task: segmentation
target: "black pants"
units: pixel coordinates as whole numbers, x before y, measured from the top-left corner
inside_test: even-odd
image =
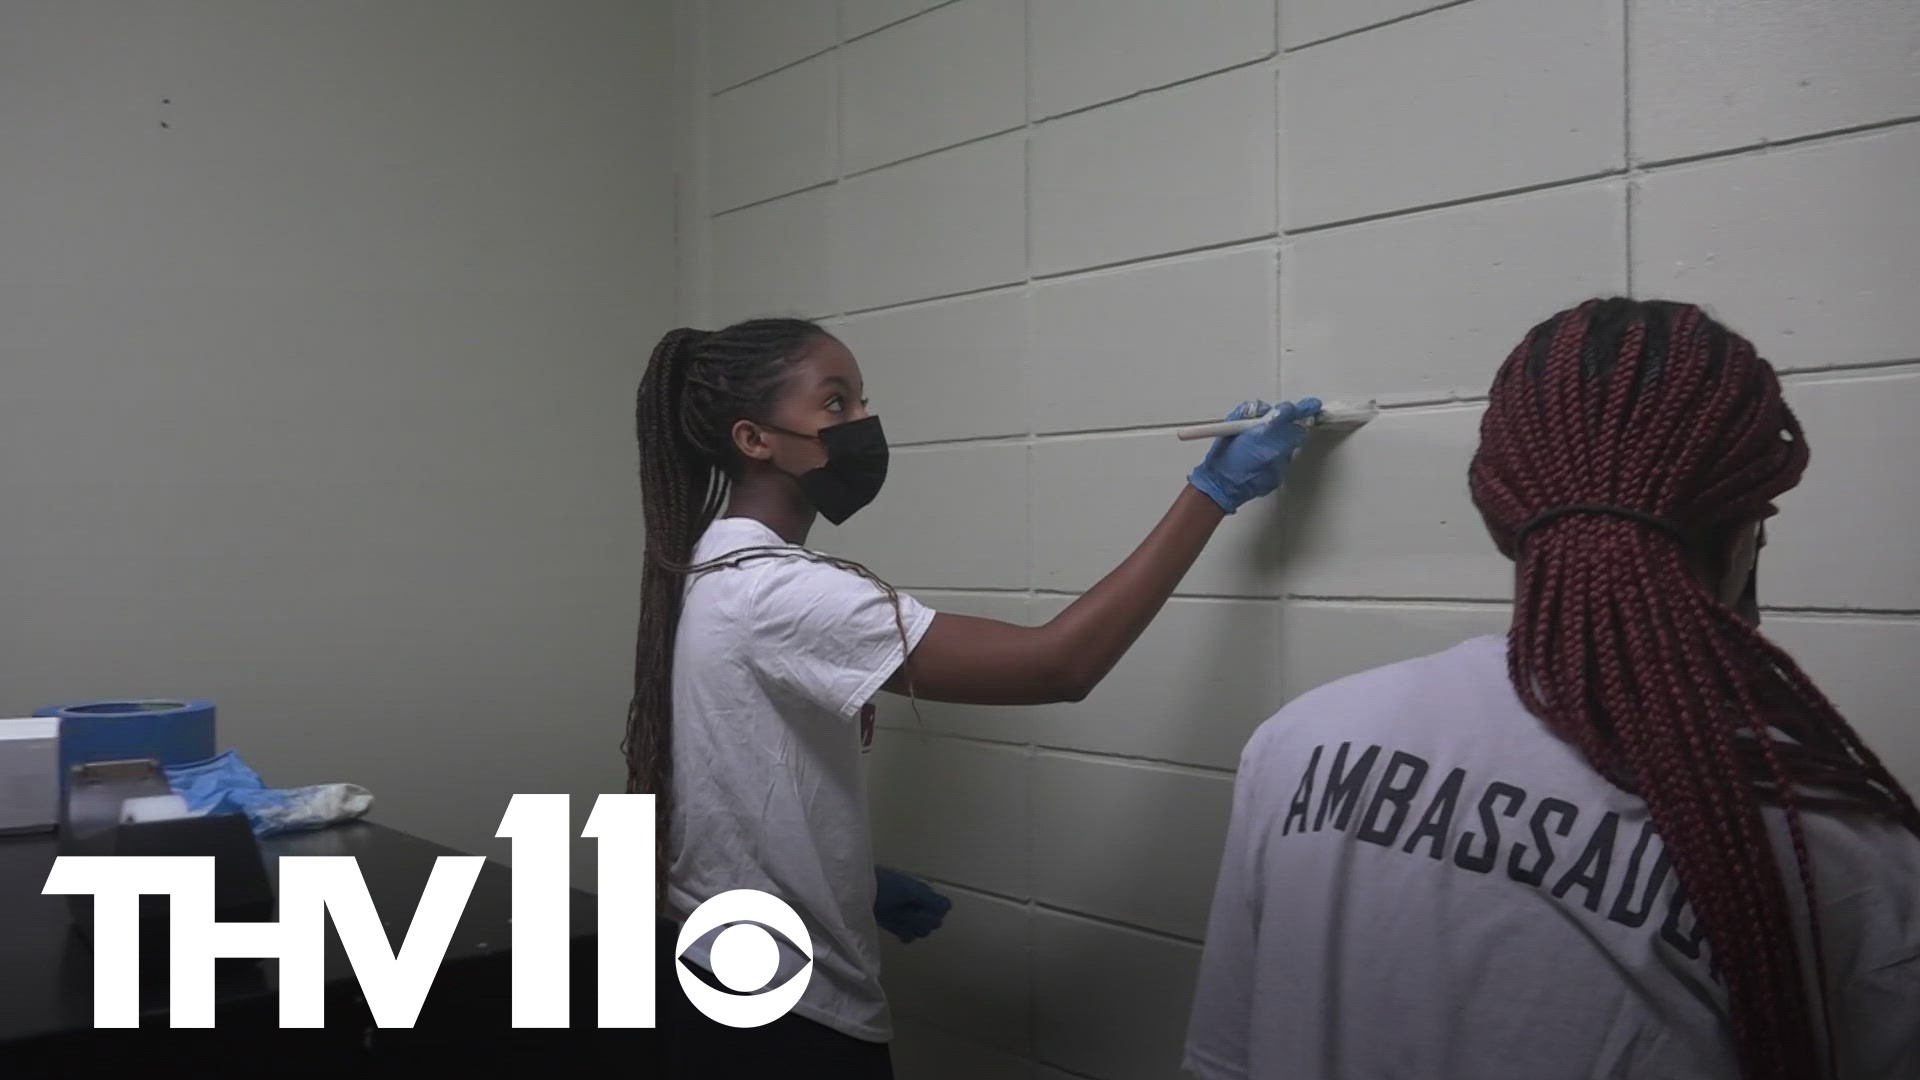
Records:
[[[660,1041],[664,1067],[658,1075],[665,1080],[802,1080],[894,1080],[888,1044],[858,1039],[793,1013],[760,1028],[734,1028],[710,1020],[687,1000],[672,969],[679,961],[670,954],[679,927],[663,919],[660,928],[660,962],[656,996]]]

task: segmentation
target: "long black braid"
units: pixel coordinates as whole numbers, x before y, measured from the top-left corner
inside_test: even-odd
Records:
[[[741,419],[767,424],[794,362],[827,333],[812,321],[787,318],[749,320],[715,332],[684,328],[668,332],[654,349],[637,390],[636,419],[645,532],[645,548],[632,695],[622,749],[628,768],[627,791],[656,795],[658,881],[665,882],[671,813],[672,767],[672,683],[674,644],[689,577],[769,558],[801,558],[839,567],[875,584],[890,598],[904,651],[908,640],[897,591],[861,564],[794,545],[745,548],[722,558],[696,564],[691,561],[697,542],[721,511],[745,464],[732,442],[732,427]]]

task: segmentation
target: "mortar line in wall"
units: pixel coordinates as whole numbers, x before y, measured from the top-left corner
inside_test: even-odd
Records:
[[[1623,158],[1629,175],[1624,194],[1623,215],[1623,255],[1625,263],[1623,278],[1626,296],[1635,297],[1634,266],[1634,207],[1637,178],[1633,147],[1632,74],[1631,54],[1633,41],[1630,28],[1632,0],[1620,0],[1622,15],[1623,66],[1622,73]]]
[[[1694,154],[1637,163],[1634,172],[1638,174],[1653,174],[1694,165],[1726,159],[1760,156],[1772,153],[1842,143],[1857,138],[1899,128],[1920,125],[1920,114],[1910,114],[1901,117],[1821,131],[1813,134],[1758,142]]]
[[[911,732],[921,735],[922,744],[934,739],[1005,751],[1032,749],[1027,743],[1018,743],[984,736],[959,734],[944,731],[919,728],[915,722],[880,720],[878,725],[881,729],[906,733]]]
[[[1277,252],[1278,232],[1264,232],[1227,241],[1209,243],[1157,253],[1149,257],[1116,260],[1050,273],[1033,273],[1030,280],[1036,283],[1053,284],[1120,271],[1163,265],[1199,256],[1261,250],[1271,246]]]
[[[833,194],[828,197],[827,214],[827,232],[830,239],[839,227],[844,199],[837,196],[837,189],[843,185],[845,177],[844,151],[846,122],[845,97],[846,72],[844,30],[840,4],[835,3],[834,87],[832,140],[833,179],[829,187]],[[828,307],[835,309],[826,317],[836,319],[844,317],[842,287],[831,257],[826,261]]]
[[[1153,258],[1117,263],[1014,282],[1006,282],[886,304],[834,310],[831,317],[848,318],[907,313],[920,309],[964,300],[981,299],[999,295],[1026,295],[1029,287],[1073,283],[1122,270],[1159,268],[1198,256],[1239,254],[1267,250],[1278,254],[1277,236],[1271,234],[1251,240],[1182,250]],[[1407,397],[1400,400],[1379,402],[1382,408],[1412,408],[1484,403],[1486,394],[1454,393]],[[1039,435],[1083,434],[1150,429],[1155,425],[1134,425],[1126,427],[1078,429]],[[896,445],[929,445],[946,442],[974,442],[1010,436],[964,436],[915,444],[900,442]],[[1196,417],[1193,422],[1211,422]],[[813,190],[834,185],[824,184]]]
[[[1568,178],[1298,227],[1223,244],[1205,245],[1155,255],[1148,259],[1123,260],[1051,274],[1037,274],[1032,271],[1031,239],[1032,235],[1031,160],[1027,162],[1026,234],[1028,275],[1024,282],[1053,281],[1205,253],[1273,242],[1276,238],[1305,235],[1554,190],[1616,178],[1636,178],[1668,169],[1720,159],[1825,143],[1920,122],[1920,114],[1771,142],[1646,163],[1629,161],[1626,167]],[[1008,287],[1012,282],[904,302],[851,309],[846,313],[863,314],[956,298]],[[863,175],[932,154],[1003,136],[1016,129],[1010,128],[854,174]],[[711,216],[718,217],[830,185],[820,184],[734,207]],[[1030,132],[1037,124],[1030,119],[1025,126]],[[836,122],[836,140],[843,124]],[[833,183],[845,178],[841,173]]]
[[[1080,443],[1150,435],[1172,434],[1186,425],[1212,422],[1215,418],[1196,417],[1186,421],[1153,423],[1109,428],[1074,430],[1042,433],[1032,436],[1033,445],[1040,446],[1062,443]],[[902,452],[919,452],[962,446],[1023,445],[1028,436],[1010,434],[994,436],[961,437],[917,442],[902,440],[897,443]],[[1380,402],[1382,413],[1398,415],[1425,415],[1474,409],[1484,404],[1484,397],[1412,403]]]
[[[1461,607],[1495,610],[1511,607],[1511,601],[1482,598],[1398,598],[1374,595],[1355,595],[1349,596],[1297,594],[1287,598],[1304,606],[1377,607]],[[1920,610],[1905,608],[1877,608],[1763,604],[1760,609],[1764,614],[1794,617],[1812,616],[1820,618],[1903,621],[1920,617]]]
[[[836,176],[806,186],[783,191],[773,195],[759,198],[711,212],[708,216],[711,222],[786,199],[819,192],[837,186],[840,179]],[[837,144],[835,150],[836,160],[838,155]],[[836,144],[838,124],[836,119]]]
[[[933,729],[924,729],[918,726],[916,721],[894,721],[883,719],[876,722],[880,731],[917,735],[923,744],[932,739],[940,739],[951,742],[967,744],[975,748],[983,748],[1004,751],[1026,751],[1030,757],[1036,748],[1030,743],[1005,740],[982,735],[962,734]]]
[[[1023,468],[1025,524],[1023,539],[1026,620],[1030,624],[1037,582],[1034,548],[1036,414],[1031,405],[1031,372],[1037,360],[1033,311],[1035,250],[1034,239],[1034,128],[1033,1],[1024,0],[1022,7],[1023,115],[1022,152],[1023,280],[1021,284],[1022,384],[1026,429],[1023,439]],[[1036,907],[1032,895],[1021,900],[1025,913],[1026,978],[1025,1043],[1028,1053],[1037,1057],[1039,1027],[1035,1005],[1039,994],[1035,939]],[[1022,868],[1030,893],[1035,874],[1034,826],[1030,812],[1021,830]],[[1026,738],[1020,746],[1030,763],[1035,756],[1037,724],[1024,725]],[[1033,804],[1032,768],[1026,768],[1022,780],[1028,807]]]
[[[1023,263],[1024,278],[1019,288],[1022,299],[1022,379],[1023,401],[1032,401],[1030,376],[1035,358],[1031,299],[1034,293],[1033,132],[1036,125],[1033,118],[1033,0],[1023,2],[1023,115],[1025,119],[1022,163]],[[1029,448],[1027,456],[1027,508],[1030,538],[1033,504],[1032,461],[1032,442],[1037,430],[1033,409],[1023,410],[1027,421],[1025,436]],[[1028,586],[1030,595],[1033,582],[1032,553],[1028,551]]]
[[[1274,62],[1277,53],[1270,52],[1256,58],[1209,70],[1200,74],[1130,92],[1124,95],[1034,118],[1031,122],[1036,126],[1045,125],[1165,92],[1179,89],[1210,78],[1240,72]]]
[[[1190,946],[1204,946],[1202,940],[1091,913],[1051,904],[1032,897],[1018,897],[992,889],[966,883],[904,866],[931,885],[958,890],[984,898],[1003,902],[1102,926],[1126,931],[1174,943]]]
[[[1033,199],[1032,140],[1035,127],[1033,85],[1034,80],[1033,57],[1033,19],[1032,0],[1024,0],[1022,16],[1023,20],[1022,49],[1023,69],[1023,125],[1025,144],[1023,148],[1023,267],[1026,274],[1025,283],[1029,285],[1033,282]]]
[[[691,89],[693,99],[697,101],[699,114],[696,121],[695,150],[697,154],[699,187],[696,208],[703,218],[700,230],[702,248],[700,265],[695,279],[699,294],[697,306],[702,318],[710,316],[715,307],[716,284],[719,274],[713,255],[713,229],[711,224],[714,127],[713,122],[714,98],[703,90],[716,75],[713,60],[717,36],[710,4],[705,0],[692,0],[697,11],[698,55],[697,81]]]
[[[1035,600],[1037,580],[1034,538],[1036,492],[1035,471],[1037,419],[1032,403],[1032,371],[1038,360],[1032,313],[1035,288],[1034,144],[1035,140],[1033,0],[1024,0],[1022,14],[1023,111],[1022,154],[1023,281],[1020,286],[1022,351],[1021,373],[1026,429],[1024,440],[1025,527],[1023,531],[1026,621],[1030,623]],[[1034,1004],[1038,999],[1034,899],[1025,898],[1025,924],[1027,1008],[1025,1012],[1025,1047],[1037,1058],[1039,1026]],[[1023,870],[1030,887],[1034,874],[1033,825],[1030,814],[1023,830]],[[1035,736],[1037,725],[1027,724],[1024,750],[1030,761],[1036,753]],[[1027,805],[1032,806],[1032,769],[1025,770]]]
[[[843,43],[848,44],[861,41],[915,20],[958,2],[958,0],[941,0],[926,8],[904,17],[895,19],[846,38]],[[845,32],[844,25],[841,29],[843,36]]]
[[[1031,447],[1036,439],[1045,439],[1051,436],[1036,436],[1030,433],[972,436],[957,436],[941,440],[914,441],[907,437],[893,442],[894,448],[902,452],[955,447],[984,446],[1016,446]]]
[[[710,230],[710,216],[707,212],[705,137],[711,97],[704,91],[708,76],[705,7],[695,0],[680,0],[674,5],[674,48],[686,59],[675,67],[673,101],[677,116],[674,133],[675,249],[675,319],[680,325],[697,326],[704,322],[706,295],[709,291],[704,280],[706,235]]]
[[[1920,367],[1920,357],[1837,362],[1814,367],[1782,367],[1778,374],[1784,384],[1801,385],[1823,381],[1835,376],[1869,375]],[[1377,401],[1383,413],[1395,415],[1420,415],[1483,407],[1489,399],[1485,392],[1423,395]],[[1191,421],[1043,432],[1032,435],[1037,444],[1084,441],[1093,439],[1169,433],[1188,423],[1208,422],[1196,417]],[[999,436],[969,436],[921,441],[901,440],[901,448],[932,449],[948,446],[1009,443],[1024,436],[1003,435]]]
[[[1107,928],[1137,934],[1164,942],[1196,948],[1204,948],[1203,940],[1084,911],[1059,906],[1036,899],[1033,903],[1035,911],[1056,915]]]
[[[1176,591],[1171,598],[1196,603],[1312,603],[1360,606],[1423,606],[1444,607],[1507,606],[1510,602],[1481,597],[1399,596],[1377,594],[1358,594],[1350,596],[1289,592],[1283,595],[1184,592]],[[1078,595],[1071,593],[1060,593],[1052,595]],[[1041,599],[1051,594],[1042,592]]]
[[[1025,554],[1027,624],[1032,622],[1039,575],[1033,556],[1033,524],[1037,483],[1033,479],[1039,422],[1033,410],[1033,368],[1039,360],[1033,322],[1033,135],[1039,126],[1033,117],[1033,0],[1021,3],[1021,117],[1027,121],[1023,130],[1020,159],[1021,270],[1025,271],[1025,281],[1021,281],[1021,378],[1027,406],[1021,409],[1027,418],[1023,479],[1027,485],[1025,533],[1021,537]],[[1039,1000],[1039,965],[1033,958],[1037,952],[1035,905],[1031,896],[1025,898],[1027,917],[1027,1050],[1038,1060],[1042,1026],[1033,1003]],[[1027,892],[1033,892],[1033,815],[1029,814],[1021,835],[1021,867],[1027,876]],[[1027,760],[1035,758],[1037,724],[1025,724]],[[1027,768],[1027,805],[1033,805],[1033,771]]]
[[[1399,219],[1423,213],[1453,209],[1478,203],[1554,191],[1626,176],[1628,171],[1623,168],[1611,168],[1570,177],[1382,211],[1287,229],[1282,234],[1292,238]]]
[[[1283,597],[1272,594],[1250,594],[1183,592],[1176,589],[1169,599],[1205,603],[1233,603],[1278,602]],[[1083,590],[1055,589],[1038,589],[1035,595],[1035,600],[1064,599],[1075,598],[1083,594]]]
[[[1920,115],[1803,137],[1674,159],[1527,186],[1276,231],[1253,238],[1162,253],[1046,275],[1031,273],[1031,197],[1027,201],[1028,273],[1021,281],[999,283],[909,300],[835,311],[841,317],[909,310],[916,307],[1018,289],[1035,284],[1053,284],[1120,270],[1150,267],[1204,254],[1223,254],[1239,249],[1253,250],[1271,244],[1278,251],[1286,239],[1360,226],[1617,179],[1636,180],[1672,169],[1712,161],[1813,146],[1919,123]],[[786,198],[839,186],[842,177],[707,215],[712,220]],[[1446,399],[1462,401],[1484,400],[1484,394]],[[1629,224],[1628,243],[1631,252],[1632,234]],[[1884,362],[1889,367],[1908,361]],[[1827,370],[1844,370],[1849,366],[1836,366]],[[1406,404],[1427,404],[1424,399]],[[836,122],[836,140],[841,124]]]
[[[1634,230],[1635,207],[1639,181],[1638,175],[1630,175],[1625,186],[1623,209],[1623,223],[1624,295],[1637,298],[1634,270]]]
[[[1233,779],[1236,770],[1217,766],[1202,765],[1144,755],[1089,750],[1081,748],[1043,744],[1036,749],[1036,757],[1047,757],[1084,763],[1145,769],[1203,779]]]
[[[1020,906],[1028,906],[1032,903],[1031,898],[1018,897],[995,890],[916,870],[917,875],[930,884],[953,889],[965,893],[970,893],[980,897],[1004,902]]]
[[[1001,446],[1024,446],[1034,449],[1045,446],[1154,435],[1171,434],[1187,423],[1205,423],[1201,417],[1190,421],[1039,433],[969,436],[918,441],[903,437],[895,444],[901,452],[908,453],[972,447]],[[1789,386],[1803,386],[1851,376],[1870,376],[1920,367],[1920,359],[1901,358],[1825,365],[1817,368],[1797,368],[1780,371],[1781,382]],[[1390,415],[1424,415],[1483,407],[1488,399],[1482,393],[1421,400],[1379,402],[1382,413]],[[1029,514],[1032,507],[1030,489],[1028,503]]]
[[[1920,619],[1920,609],[1883,609],[1816,606],[1790,606],[1762,605],[1760,609],[1763,615],[1777,615],[1785,617],[1830,619],[1836,621],[1882,621],[1905,622]]]
[[[1450,0],[1421,10],[1313,40],[1288,48],[1282,47],[1283,53],[1292,53],[1354,37],[1365,33],[1421,18],[1464,5],[1472,0]]]
[[[1511,607],[1511,600],[1477,597],[1398,596],[1379,594],[1334,594],[1290,592],[1282,596],[1245,594],[1175,592],[1170,599],[1193,603],[1279,603],[1302,607],[1476,609],[1496,610]],[[1760,610],[1769,614],[1845,619],[1887,619],[1899,621],[1920,617],[1920,609],[1764,604]],[[1024,597],[1037,601],[1078,598],[1085,593],[1081,590],[938,586],[906,586],[922,596],[991,597]],[[1007,742],[1003,745],[1051,748],[1031,741]],[[954,735],[950,737],[992,742],[1003,742],[982,737]]]
[[[1284,114],[1283,67],[1286,61],[1283,39],[1284,21],[1280,0],[1275,0],[1273,27],[1273,65],[1268,94],[1274,109],[1275,135],[1269,204],[1273,214],[1275,237],[1272,255],[1273,291],[1270,297],[1270,324],[1273,334],[1273,382],[1276,401],[1284,399],[1286,370],[1285,351],[1286,347],[1284,302],[1286,263],[1284,251],[1286,229],[1285,180],[1288,127]]]
[[[827,55],[840,47],[838,28],[836,27],[836,42],[832,45],[760,73],[738,82],[715,89],[705,90],[705,96],[709,99],[758,83],[790,70],[795,67]]]
[[[845,155],[846,113],[845,106],[846,82],[843,44],[837,43],[834,48],[832,153],[833,175],[830,183],[836,187],[846,177]],[[836,4],[836,38],[838,38],[838,12],[840,5]]]
[[[1823,365],[1818,367],[1796,368],[1780,372],[1780,377],[1783,382],[1796,385],[1802,385],[1819,381],[1828,376],[1839,375],[1865,375],[1920,366],[1920,357],[1883,360],[1861,361]]]
[[[1273,347],[1273,387],[1276,401],[1284,400],[1286,367],[1286,321],[1284,307],[1286,263],[1284,252],[1285,240],[1284,181],[1285,155],[1281,144],[1285,137],[1285,124],[1280,119],[1281,99],[1279,66],[1285,60],[1277,57],[1270,91],[1275,107],[1275,119],[1280,129],[1276,135],[1270,205],[1274,215],[1275,238],[1271,257],[1273,291],[1269,297]]]
[[[1025,440],[1023,457],[1024,507],[1024,522],[1025,587],[1023,591],[1030,604],[1035,595],[1037,584],[1037,572],[1034,559],[1033,542],[1036,497],[1034,437],[1030,432]]]
[[[1028,125],[1023,123],[1010,125],[934,148],[847,172],[845,178],[850,179],[862,177],[920,161],[946,152],[969,147],[1004,137],[1018,131],[1023,131]]]
[[[976,298],[994,294],[1018,291],[1024,288],[1026,281],[1022,279],[1002,281],[991,284],[913,299],[863,307],[849,307],[839,313],[844,317],[848,317],[895,313],[956,300]]]
[[[1151,434],[1171,434],[1187,424],[1211,423],[1215,418],[1196,418],[1178,423],[1155,422],[1150,424],[1110,428],[1084,429],[1041,433],[1031,437],[1036,445],[1097,441]],[[1018,434],[981,436],[961,436],[926,441],[900,440],[894,445],[902,451],[920,451],[954,447],[990,445],[1025,445],[1029,436]],[[1405,403],[1379,403],[1382,411],[1397,414],[1424,414],[1473,408],[1483,405],[1485,398]]]
[[[1120,427],[1105,427],[1101,429],[1057,430],[1034,435],[1036,444],[1051,444],[1055,442],[1095,442],[1104,438],[1125,438],[1139,434],[1170,434],[1192,423],[1213,423],[1208,417],[1195,417],[1189,421],[1168,424],[1163,421]],[[1394,415],[1426,415],[1473,409],[1487,403],[1485,398],[1468,398],[1462,397],[1434,402],[1380,402],[1380,411]],[[947,444],[974,443],[1013,440],[1019,436],[981,436],[981,438],[959,438],[914,444],[914,448],[933,448]]]
[[[1029,898],[1022,905],[1026,915],[1024,923],[1027,995],[1026,1022],[1026,1046],[1038,1061],[1039,1028],[1035,1003],[1038,999],[1038,975],[1036,927],[1038,922],[1036,904]],[[1031,828],[1029,823],[1029,844],[1031,835]]]
[[[1100,764],[1144,768],[1208,779],[1232,779],[1235,769],[1151,756],[1092,750],[1086,748],[1029,741],[1018,742],[980,734],[960,734],[949,731],[929,730],[924,731],[911,723],[882,720],[878,725],[882,730],[922,734],[927,738],[1004,751],[1027,750],[1034,759],[1042,756]]]
[[[1622,60],[1622,74],[1623,158],[1630,170],[1634,164],[1632,129],[1632,74],[1631,53],[1632,49],[1631,16],[1632,0],[1618,0],[1621,6],[1623,51]]]
[[[1212,420],[1197,417],[1177,424],[1159,422],[1138,426],[1069,430],[1033,434],[1015,433],[997,435],[955,436],[945,438],[918,440],[909,436],[894,440],[894,448],[905,453],[962,447],[1027,445],[1029,438],[1037,445],[1082,442],[1151,434],[1170,434],[1189,423],[1206,423]],[[1486,402],[1485,396],[1463,397],[1401,402],[1383,401],[1378,403],[1384,413],[1403,415],[1421,415],[1482,407]],[[1899,360],[1895,361],[1863,361],[1853,365],[1783,372],[1783,380],[1793,375],[1813,377],[1897,369],[1917,365],[1920,361]]]
[[[1651,162],[1630,162],[1627,166],[1564,178],[1291,228],[1281,228],[1254,237],[1154,254],[1145,258],[1119,260],[1050,274],[1031,272],[1031,177],[1028,178],[1027,221],[1029,282],[1056,282],[1077,277],[1243,247],[1252,248],[1284,238],[1309,235],[1417,215],[1617,179],[1635,179],[1690,165],[1843,141],[1858,136],[1920,123],[1920,114],[1795,137]],[[977,289],[854,310],[854,313],[871,313],[1007,288],[1007,283]],[[822,183],[712,215],[716,217],[826,186]],[[922,157],[1008,134],[1016,129],[1011,128],[916,156]],[[856,174],[861,175],[913,160],[908,158]],[[1038,126],[1030,120],[1027,129]]]
[[[1185,593],[1175,591],[1173,599],[1198,603],[1283,603],[1308,607],[1319,606],[1425,607],[1442,608],[1502,608],[1510,606],[1511,601],[1479,597],[1446,598],[1393,596],[1388,594],[1357,594],[1348,596],[1328,594],[1288,593],[1282,596],[1261,595]],[[1036,597],[1040,599],[1077,597],[1081,593],[1065,590],[1041,590]],[[922,590],[928,592],[963,593],[966,589]]]
[[[1036,276],[1029,272],[1020,279],[909,300],[849,309],[847,315],[869,315],[899,313],[961,300],[1004,294],[1024,295],[1029,286],[1066,284],[1132,270],[1164,267],[1199,258],[1273,249],[1278,251],[1277,234],[1268,234],[1256,238],[1157,254],[1136,259]]]
[[[851,308],[844,312],[847,317],[882,315],[905,313],[964,300],[988,298],[1003,295],[1023,295],[1028,281],[1023,278],[964,290],[905,301],[899,301],[865,307]]]
[[[1308,607],[1359,606],[1384,607],[1477,608],[1496,609],[1510,607],[1513,601],[1486,597],[1410,596],[1404,597],[1376,594],[1346,594],[1290,593],[1286,600]]]

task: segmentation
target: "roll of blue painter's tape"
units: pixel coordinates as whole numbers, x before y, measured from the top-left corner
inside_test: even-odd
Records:
[[[103,761],[151,758],[166,767],[210,758],[216,754],[216,708],[210,700],[117,700],[44,707],[34,715],[59,718],[59,779],[63,801],[73,766]]]

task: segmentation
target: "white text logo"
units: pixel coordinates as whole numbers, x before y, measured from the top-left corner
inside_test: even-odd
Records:
[[[330,915],[374,1020],[381,1027],[412,1027],[438,972],[484,862],[483,856],[439,856],[398,952],[392,950],[357,863],[351,856],[280,856],[277,922],[216,922],[213,856],[60,856],[43,887],[44,894],[92,894],[95,1027],[138,1027],[139,895],[169,895],[170,1022],[173,1027],[212,1027],[215,1013],[214,960],[224,957],[277,958],[281,1027],[308,1028],[324,1026],[324,916]],[[513,795],[496,835],[512,839],[512,1025],[518,1029],[569,1026],[570,860],[569,795]],[[582,835],[598,841],[598,1025],[603,1028],[653,1028],[655,1016],[655,796],[622,794],[599,796]],[[797,913],[766,892],[738,890],[714,896],[695,910],[684,927],[674,955],[716,928],[709,965],[715,978],[735,993],[716,991],[676,963],[689,1002],[713,1020],[734,1027],[758,1027],[784,1016],[798,1001],[813,973],[811,941]],[[790,981],[777,988],[765,988],[778,966],[777,948],[764,926],[783,933],[808,960]]]

